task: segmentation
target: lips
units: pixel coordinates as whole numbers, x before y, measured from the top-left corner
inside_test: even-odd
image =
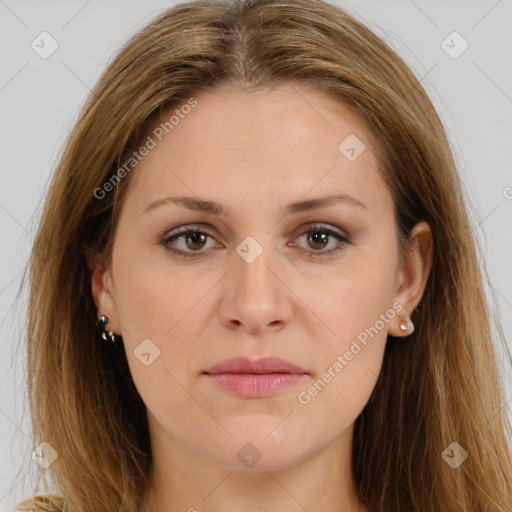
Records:
[[[299,374],[309,374],[306,370],[278,357],[272,356],[256,360],[252,360],[246,357],[238,357],[224,361],[202,372],[211,375],[224,374],[228,373],[241,374],[272,374],[276,373]]]
[[[306,370],[280,358],[272,356],[256,360],[252,360],[246,357],[239,357],[225,361],[214,366],[203,372],[207,379],[224,392],[237,398],[252,399],[262,399],[276,395],[295,387],[310,374]]]

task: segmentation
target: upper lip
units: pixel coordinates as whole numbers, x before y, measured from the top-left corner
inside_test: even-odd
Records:
[[[256,360],[252,360],[246,357],[236,357],[222,362],[204,371],[203,373],[210,374],[232,373],[245,374],[249,373],[258,374],[283,373],[304,374],[309,373],[304,369],[299,367],[281,358],[273,356],[260,358]]]

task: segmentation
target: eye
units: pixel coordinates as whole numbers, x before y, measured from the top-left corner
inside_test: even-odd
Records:
[[[308,230],[298,237],[299,239],[305,237],[306,243],[311,244],[309,245],[317,250],[311,251],[306,251],[308,256],[315,257],[324,257],[332,255],[343,249],[343,246],[352,242],[345,236],[330,228],[323,225],[311,225]],[[329,238],[333,238],[339,242],[332,248],[326,251],[322,251],[329,243]]]
[[[160,242],[168,251],[174,254],[186,257],[191,256],[196,256],[193,252],[198,252],[205,247],[208,238],[213,238],[212,234],[204,228],[199,226],[183,226],[178,232],[173,232],[169,235],[163,238]],[[176,241],[181,242],[182,246],[182,249],[176,249],[170,246],[171,243]],[[186,249],[191,249],[191,252],[186,252]]]
[[[159,237],[158,243],[165,247],[166,250],[173,254],[186,257],[198,257],[203,255],[207,251],[202,251],[207,245],[208,238],[214,239],[213,234],[202,226],[187,225],[163,237]],[[321,256],[323,257],[331,255],[343,249],[343,246],[351,243],[349,239],[336,231],[323,225],[311,225],[308,230],[303,232],[296,240],[305,237],[306,242],[316,250],[310,251],[304,249],[308,256],[315,257]],[[334,238],[338,243],[332,248],[326,251],[322,250],[330,243],[330,238]],[[182,248],[176,248],[176,243],[180,243]],[[212,244],[211,247],[219,246],[219,244]],[[175,244],[174,248],[170,244]]]

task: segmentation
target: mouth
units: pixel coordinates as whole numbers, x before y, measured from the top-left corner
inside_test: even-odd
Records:
[[[273,396],[285,391],[296,386],[307,374],[276,374],[239,374],[227,373],[225,374],[214,374],[216,375],[205,374],[214,384],[224,391],[242,398],[263,398]]]
[[[222,362],[204,371],[204,373],[212,375],[229,373],[246,374],[271,374],[276,373],[299,374],[309,374],[306,370],[290,362],[278,357],[273,356],[269,356],[254,360],[244,357],[237,357]]]
[[[244,398],[261,398],[273,396],[293,387],[310,374],[304,369],[278,357],[270,357],[254,360],[244,357],[239,357],[217,364],[202,373],[219,388],[227,393]]]

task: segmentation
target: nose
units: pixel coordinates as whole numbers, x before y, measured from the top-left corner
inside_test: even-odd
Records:
[[[277,259],[270,256],[270,249],[266,249],[254,259],[245,259],[237,253],[234,256],[234,266],[224,280],[221,303],[219,313],[221,322],[230,329],[242,329],[254,335],[280,331],[289,321],[292,314],[292,305],[290,301],[291,292],[282,276]]]

